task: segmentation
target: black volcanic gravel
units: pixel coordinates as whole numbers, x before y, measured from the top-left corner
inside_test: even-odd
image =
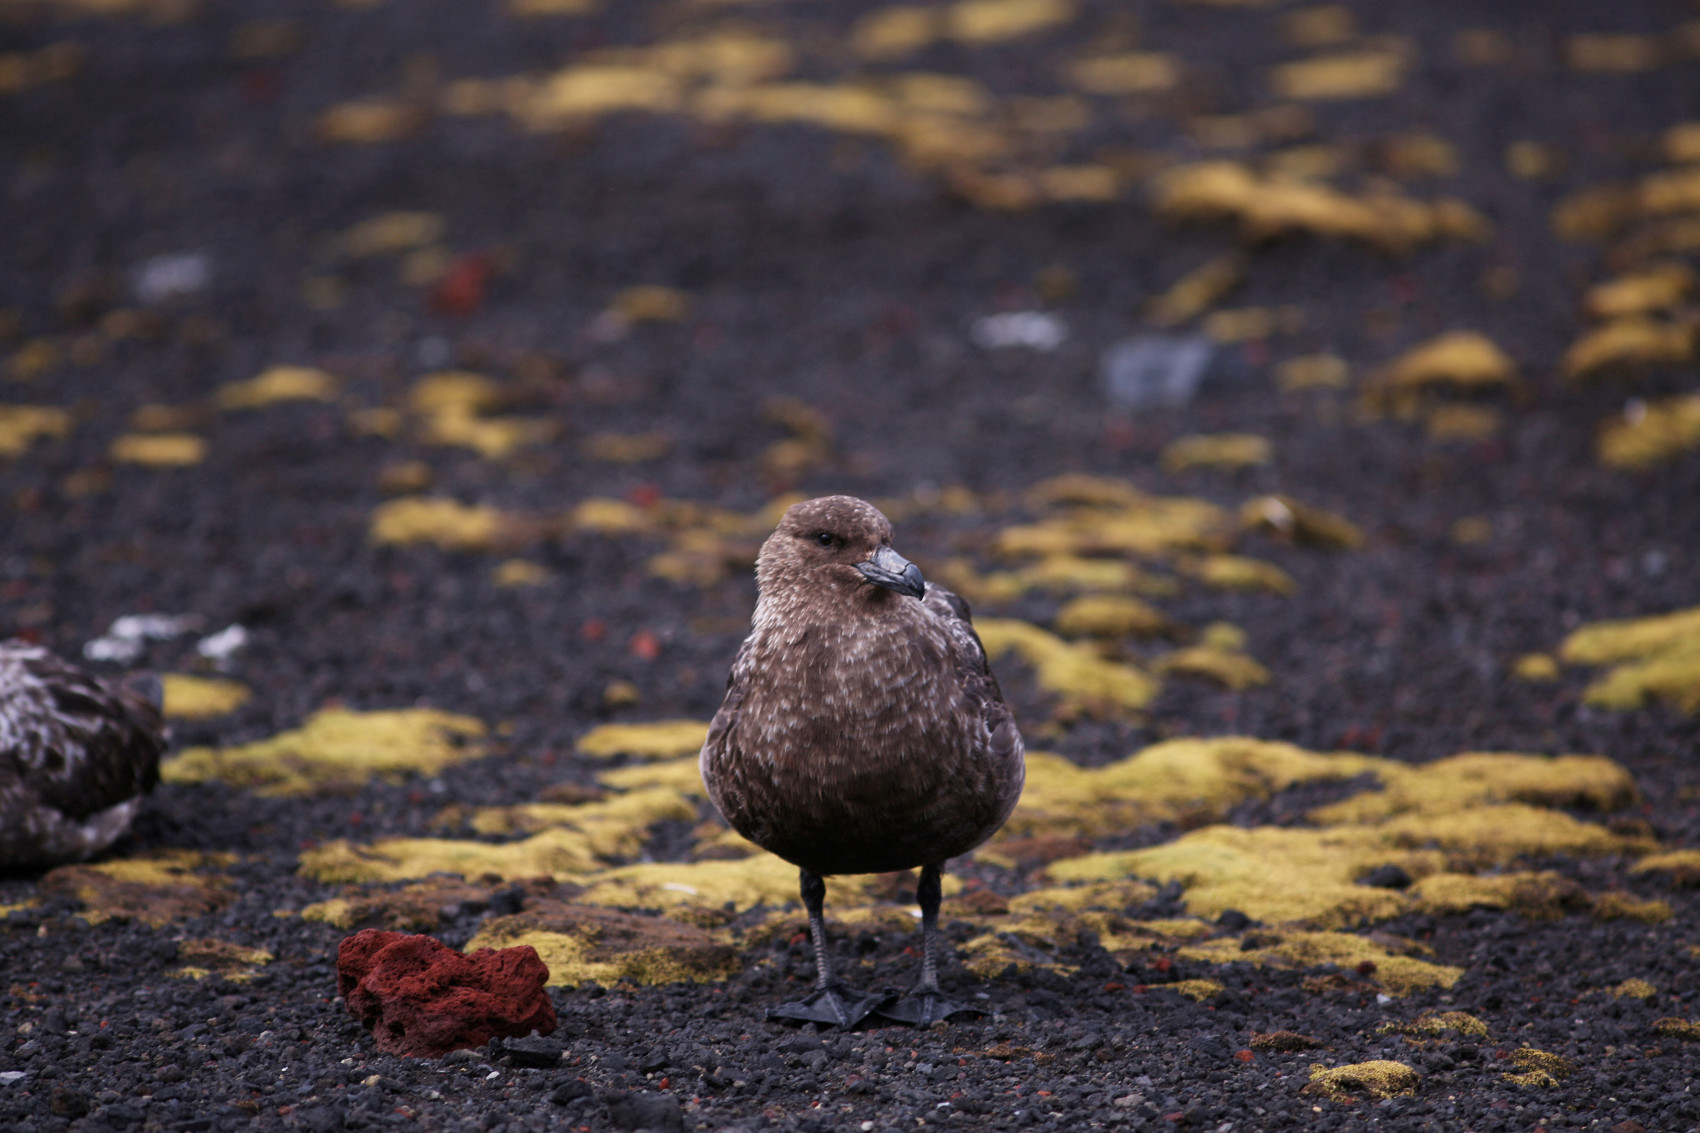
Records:
[[[0,55],[74,40],[87,54],[75,79],[0,97],[0,333],[76,339],[151,255],[201,250],[213,266],[208,290],[163,307],[159,335],[118,341],[99,362],[0,385],[0,401],[70,407],[78,428],[0,467],[0,636],[25,630],[72,657],[123,613],[188,612],[251,632],[229,670],[257,695],[229,718],[177,726],[177,745],[245,742],[292,726],[327,701],[368,709],[426,702],[513,725],[498,756],[420,781],[313,799],[268,799],[218,786],[162,788],[115,854],[176,848],[235,851],[238,898],[221,912],[156,930],[129,920],[89,924],[64,897],[8,913],[0,927],[0,1128],[20,1133],[413,1128],[450,1131],[1076,1129],[1682,1130],[1700,1128],[1700,1045],[1654,1032],[1656,1018],[1696,1018],[1696,896],[1611,862],[1539,862],[1585,884],[1670,901],[1676,916],[1660,925],[1477,912],[1383,924],[1466,972],[1454,988],[1384,1002],[1349,970],[1320,992],[1299,972],[1184,962],[1129,972],[1091,939],[1065,950],[1072,977],[1039,972],[980,983],[949,961],[945,989],[986,1009],[978,1022],[820,1034],[764,1022],[762,1010],[813,972],[807,948],[785,939],[751,950],[725,985],[555,989],[560,1030],[430,1062],[379,1055],[334,995],[337,929],[273,915],[334,894],[294,874],[298,852],[328,838],[425,834],[443,805],[528,802],[547,784],[591,777],[571,741],[596,722],[710,715],[755,595],[752,580],[705,592],[646,576],[642,542],[564,535],[527,552],[555,575],[547,588],[497,589],[490,557],[368,543],[381,468],[405,456],[429,461],[437,493],[543,513],[591,496],[654,493],[752,511],[781,488],[890,497],[950,484],[1010,494],[1064,471],[1121,476],[1150,491],[1238,501],[1276,491],[1353,518],[1370,542],[1345,555],[1258,544],[1298,582],[1295,596],[1187,594],[1163,605],[1179,622],[1235,622],[1275,679],[1246,693],[1172,679],[1144,724],[1084,724],[1035,744],[1097,766],[1168,735],[1240,733],[1421,762],[1460,751],[1595,752],[1628,766],[1647,801],[1630,815],[1671,846],[1700,843],[1700,722],[1663,707],[1609,714],[1582,705],[1583,672],[1546,686],[1509,680],[1508,665],[1586,621],[1700,606],[1700,453],[1636,476],[1594,462],[1596,428],[1630,395],[1623,387],[1564,388],[1555,361],[1577,332],[1580,288],[1610,273],[1595,249],[1554,240],[1548,210],[1564,192],[1651,169],[1659,131],[1700,113],[1694,60],[1638,74],[1577,78],[1558,61],[1573,31],[1662,31],[1693,12],[1658,3],[1353,3],[1365,31],[1410,36],[1423,60],[1394,97],[1318,107],[1324,138],[1432,129],[1458,146],[1464,170],[1444,187],[1491,217],[1491,244],[1434,246],[1404,260],[1302,238],[1258,250],[1234,305],[1302,304],[1307,322],[1289,351],[1335,350],[1359,372],[1450,326],[1482,328],[1521,362],[1529,386],[1497,438],[1452,446],[1278,393],[1254,350],[1187,406],[1125,416],[1106,407],[1095,372],[1100,350],[1137,330],[1144,300],[1231,242],[1221,230],[1165,230],[1139,201],[981,212],[874,147],[795,127],[710,129],[632,115],[556,135],[529,135],[493,118],[443,119],[403,142],[334,148],[314,141],[310,122],[327,105],[423,81],[546,70],[581,50],[653,40],[676,6],[619,1],[586,19],[517,21],[491,4],[230,0],[179,24],[134,14],[83,20],[45,2],[0,12]],[[422,372],[452,366],[527,376],[527,411],[557,415],[569,434],[668,432],[672,455],[634,468],[594,462],[563,443],[497,466],[470,453],[348,435],[342,406],[304,403],[216,417],[207,462],[184,472],[109,467],[105,451],[138,406],[195,402],[274,363],[324,365],[363,406],[395,398]],[[1179,117],[1244,109],[1263,89],[1248,76],[1286,55],[1267,12],[1098,0],[1081,4],[1083,30],[1135,11],[1144,40],[1203,68],[1202,92],[1125,122],[1112,144],[1192,155]],[[384,264],[331,264],[322,236],[394,208],[442,212],[453,251],[480,251],[499,267],[481,309],[460,318],[433,310]],[[1071,335],[1055,353],[979,352],[966,333],[975,316],[1034,305],[1035,274],[1058,263],[1079,282],[1059,308]],[[836,459],[791,485],[765,478],[760,454],[784,433],[760,413],[773,395],[801,397],[832,420]],[[1156,454],[1179,435],[1228,430],[1269,436],[1275,463],[1239,473],[1160,474]],[[1423,1075],[1415,1096],[1342,1102],[1302,1093],[1311,1063],[1403,1060]],[[643,282],[689,290],[692,318],[607,342],[587,330],[614,291]],[[276,955],[251,981],[175,979],[180,941],[216,935]],[[1024,91],[1036,70],[1021,49],[938,45],[913,62]],[[985,536],[977,520],[929,514],[899,525],[900,547],[926,566]],[[909,936],[846,929],[836,946],[896,987],[913,978]],[[868,6],[834,1],[733,9],[784,36],[845,25]],[[279,60],[234,60],[227,45],[248,20],[296,20],[303,48]],[[1450,62],[1455,31],[1504,30],[1523,52],[1513,65],[1471,70]],[[1492,1036],[1408,1039],[1380,1027],[1436,1009],[1487,1018]],[[1505,145],[1524,138],[1558,146],[1569,164],[1554,182],[1524,183],[1504,172]],[[1552,1088],[1507,1084],[1510,1052],[1525,1045],[1572,1059],[1578,1069]],[[1290,823],[1334,794],[1311,787],[1236,811],[1240,824]],[[1004,685],[1024,722],[1044,721],[1047,701],[1028,676],[1005,664]],[[139,664],[194,670],[193,637],[152,644]],[[338,270],[347,300],[321,311],[300,301],[304,282]],[[463,945],[499,904],[463,907],[438,935]],[[1250,1051],[1251,1034],[1284,1029],[1314,1038],[1316,1050]],[[1490,266],[1515,268],[1521,289],[1490,302],[1477,283]],[[1466,516],[1490,519],[1492,539],[1460,546],[1448,534]],[[1225,988],[1199,1003],[1162,985],[1208,975]],[[0,878],[0,905],[37,896],[34,877]],[[1688,372],[1651,375],[1637,395],[1693,388]],[[604,706],[615,679],[638,689],[637,709]],[[1150,845],[1176,832],[1149,828],[1100,846]],[[1021,877],[975,865],[974,876],[1014,893]],[[1657,989],[1645,1000],[1609,992],[1632,977]],[[676,854],[683,831],[661,831],[651,853]],[[629,648],[641,631],[660,642],[653,661]],[[1180,915],[1173,890],[1142,913]]]

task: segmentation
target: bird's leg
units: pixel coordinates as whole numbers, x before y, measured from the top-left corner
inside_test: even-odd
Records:
[[[923,941],[921,978],[912,990],[900,999],[879,1008],[879,1015],[892,1020],[923,1026],[947,1019],[958,1013],[983,1013],[977,1008],[963,1006],[945,999],[938,985],[938,915],[941,899],[941,875],[939,865],[923,866],[917,890],[917,900],[921,908]]]
[[[800,872],[801,895],[809,917],[810,931],[817,968],[816,990],[803,1000],[781,1004],[768,1010],[768,1017],[849,1028],[853,1026],[882,1003],[886,996],[854,992],[838,981],[833,969],[823,912],[825,889],[824,878],[804,868]]]

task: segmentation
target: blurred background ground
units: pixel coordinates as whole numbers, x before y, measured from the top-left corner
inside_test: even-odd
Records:
[[[993,0],[883,6],[834,0],[448,3],[9,3],[0,12],[0,627],[105,667],[171,671],[180,761],[116,859],[165,863],[137,884],[217,878],[223,897],[148,920],[76,877],[8,879],[8,1119],[44,1128],[378,1122],[386,1074],[426,1125],[616,1121],[602,1102],[436,1091],[408,1063],[343,1070],[354,1044],[321,964],[359,914],[322,908],[412,884],[443,861],[364,870],[337,853],[399,835],[505,847],[557,828],[556,859],[479,859],[464,892],[419,924],[462,944],[491,921],[584,898],[720,933],[738,949],[719,1037],[710,1011],[646,1069],[657,1034],[705,988],[558,993],[582,1027],[568,1050],[610,1091],[685,1076],[686,1123],[909,1127],[959,1093],[988,1121],[1217,1126],[1250,1108],[1331,1128],[1376,1121],[1478,1128],[1693,1126],[1690,974],[1695,862],[1666,856],[1696,840],[1700,607],[1700,398],[1693,375],[1700,204],[1700,13],[1673,3],[1322,4]],[[868,1090],[792,1052],[763,1072],[743,1047],[789,1041],[759,1011],[807,961],[768,915],[785,896],[752,873],[726,883],[736,921],[716,921],[610,869],[742,861],[677,765],[692,746],[592,728],[709,716],[753,603],[752,552],[786,499],[835,491],[872,497],[893,515],[902,552],[971,598],[1039,766],[1015,846],[960,868],[985,906],[959,909],[964,964],[997,1013],[939,1048],[1068,1048],[1038,1109],[965,1060],[964,1089],[873,1059],[887,1039],[831,1048]],[[1399,863],[1418,888],[1367,913],[1341,896],[1236,891],[1231,904],[1278,937],[1220,917],[1196,860],[1094,856],[1162,846],[1219,848],[1217,829],[1377,829],[1352,868]],[[1422,766],[1463,752],[1586,753],[1612,762],[1566,773],[1443,763],[1408,829],[1317,808],[1395,783],[1392,764],[1293,765],[1239,754],[1165,795],[1158,778],[1072,780],[1069,766],[1117,771],[1153,742],[1234,734]],[[1299,1095],[1310,1069],[1387,1056],[1422,1071],[1415,1095],[1377,1106]],[[35,1030],[43,1012],[112,1016],[140,990],[172,1002],[169,1055],[142,1051],[150,1013],[124,1007],[129,1035],[100,1049]],[[1405,939],[1342,984],[1340,958],[1278,956],[1280,930]],[[185,940],[268,949],[276,975],[168,979]],[[1015,931],[995,905],[1074,880],[1124,885],[1040,926]],[[283,1001],[318,1073],[280,1092],[270,1047],[212,1037],[266,1031]],[[1542,809],[1529,833],[1426,829],[1463,798]],[[442,719],[382,718],[231,756],[335,710],[454,712],[461,746],[436,743]],[[1378,1028],[1445,1007],[1471,1011],[1492,1037],[1391,1039]],[[875,917],[853,946],[883,980],[906,981],[905,934]],[[1547,1087],[1502,1078],[1521,1043],[1574,1064]],[[1394,954],[1463,970],[1384,1001]],[[1231,1057],[1276,1024],[1321,1037],[1322,1051]],[[1620,637],[1577,634],[1598,621],[1675,615]],[[1182,954],[1201,932],[1256,959]],[[895,911],[896,890],[856,892],[865,909]],[[511,888],[546,872],[572,892]]]

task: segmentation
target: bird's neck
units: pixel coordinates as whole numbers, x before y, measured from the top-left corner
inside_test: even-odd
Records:
[[[864,633],[868,622],[888,621],[901,597],[893,592],[859,582],[833,582],[808,586],[778,585],[763,588],[758,599],[751,626],[758,635],[778,634],[791,635],[806,628],[830,628],[841,631],[856,625]]]

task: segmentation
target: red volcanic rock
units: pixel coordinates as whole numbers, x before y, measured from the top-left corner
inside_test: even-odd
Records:
[[[557,1026],[556,1012],[544,989],[549,971],[532,946],[479,950],[469,955],[453,950],[431,936],[366,929],[342,940],[338,952],[338,988],[349,1010],[373,1035],[377,1048],[385,1053],[432,1058],[456,1049],[480,1047],[496,1036],[513,1037],[552,1032]]]

